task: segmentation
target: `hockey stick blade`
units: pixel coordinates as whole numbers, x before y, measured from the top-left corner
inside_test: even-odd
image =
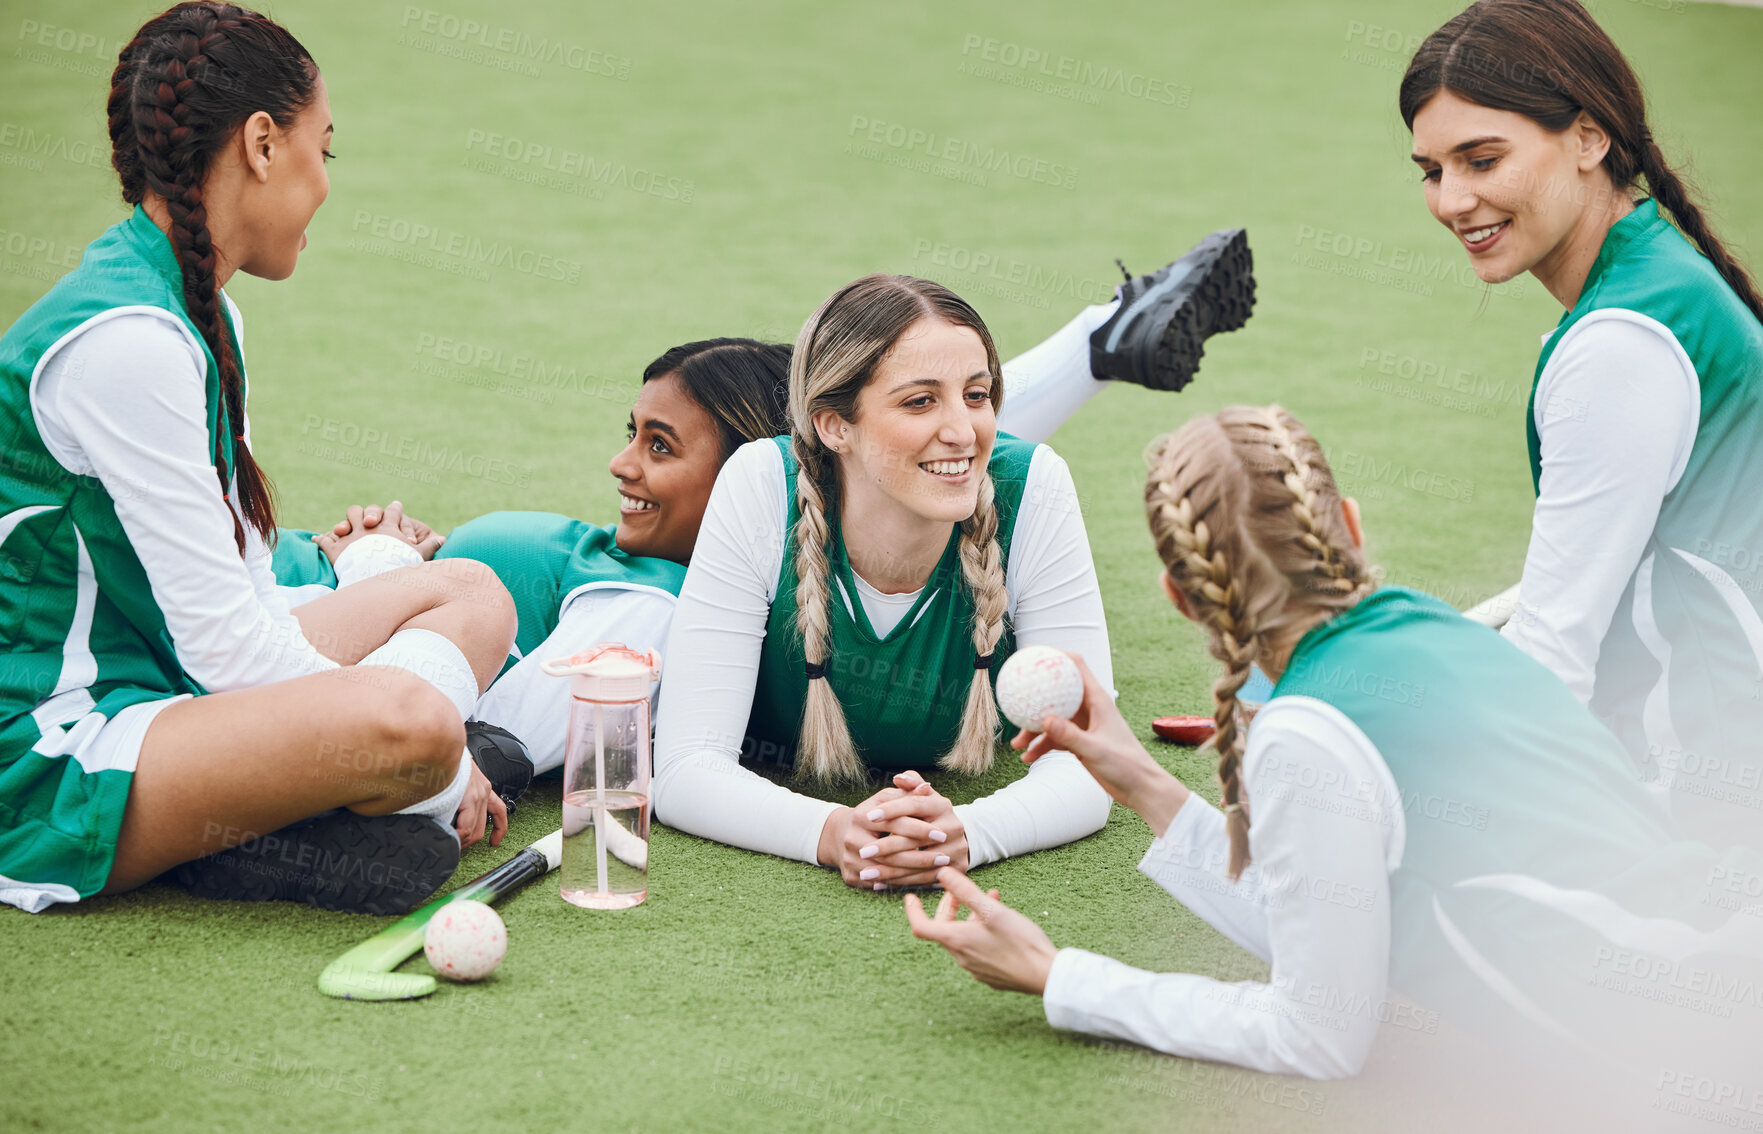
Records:
[[[329,964],[317,980],[320,991],[331,997],[360,1000],[396,1000],[417,998],[432,993],[437,985],[432,975],[392,971],[423,947],[425,928],[437,911],[451,902],[470,899],[491,903],[558,868],[561,859],[562,829],[542,838],[498,866],[444,896],[417,909]]]

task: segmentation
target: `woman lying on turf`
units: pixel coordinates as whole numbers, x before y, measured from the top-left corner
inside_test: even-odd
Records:
[[[309,54],[278,24],[227,4],[183,4],[150,21],[121,52],[108,105],[114,164],[134,214],[89,245],[81,262],[0,338],[0,396],[6,400],[5,472],[0,472],[0,624],[9,657],[0,685],[0,900],[29,910],[132,888],[174,867],[199,892],[242,897],[294,897],[327,907],[392,913],[419,902],[450,876],[459,857],[458,827],[479,834],[500,805],[463,755],[465,717],[506,654],[515,621],[507,593],[487,568],[468,562],[416,566],[290,611],[272,579],[266,542],[275,532],[269,483],[249,452],[240,314],[220,288],[236,269],[274,280],[293,273],[307,224],[326,196],[331,118],[324,84]],[[198,857],[317,815],[253,860]]]
[[[1618,743],[1541,664],[1431,596],[1398,587],[1376,587],[1365,565],[1357,504],[1340,497],[1319,445],[1290,414],[1277,407],[1236,407],[1196,419],[1155,447],[1144,493],[1169,598],[1204,629],[1226,673],[1213,685],[1222,813],[1183,785],[1147,754],[1095,673],[1085,670],[1085,701],[1073,721],[1050,717],[1013,741],[1036,766],[1055,748],[1073,753],[1113,797],[1142,815],[1156,837],[1139,868],[1229,938],[1271,964],[1271,982],[1225,983],[1198,975],[1147,972],[1077,949],[1056,950],[1036,925],[953,873],[934,919],[909,895],[905,907],[915,935],[944,944],[973,975],[993,987],[1042,993],[1049,1023],[1195,1057],[1314,1077],[1348,1076],[1361,1070],[1394,988],[1455,1024],[1493,1026],[1503,1037],[1542,1036],[1548,1044],[1598,1044],[1624,1058],[1677,1051],[1689,1040],[1720,1040],[1697,1073],[1756,1063],[1749,1023],[1708,1022],[1674,1004],[1617,995],[1598,985],[1617,953],[1677,959],[1725,979],[1763,976],[1763,921],[1708,899],[1711,879],[1763,876],[1759,855],[1677,841]],[[1235,698],[1253,662],[1278,681],[1244,743]],[[972,906],[977,916],[956,920],[957,904]]]
[[[1559,675],[1647,768],[1687,830],[1720,845],[1739,841],[1763,847],[1763,602],[1763,510],[1750,486],[1763,481],[1763,299],[1749,276],[1713,232],[1652,138],[1640,85],[1624,56],[1576,0],[1484,0],[1447,23],[1422,44],[1402,81],[1399,108],[1411,129],[1428,207],[1461,241],[1478,276],[1495,284],[1529,271],[1568,309],[1542,348],[1527,423],[1531,469],[1538,493],[1531,540],[1506,637]]]
[[[790,431],[784,404],[791,348],[747,339],[715,339],[673,347],[648,366],[630,419],[629,442],[609,464],[621,501],[619,523],[602,527],[552,513],[504,512],[473,519],[443,538],[403,516],[401,506],[356,508],[329,533],[284,532],[275,550],[275,574],[285,586],[315,585],[310,594],[430,555],[468,557],[489,564],[512,593],[520,619],[514,654],[477,706],[470,747],[503,799],[516,799],[533,775],[564,763],[569,684],[542,673],[540,662],[615,640],[639,649],[665,647],[677,596],[719,469],[741,444]],[[1042,441],[1113,377],[1176,390],[1192,375],[1206,331],[1202,282],[1213,277],[1214,246],[1240,241],[1234,233],[1207,241],[1159,271],[1129,282],[1117,301],[1087,308],[1053,336],[1003,367],[1011,401],[1000,425],[1020,437]],[[1245,244],[1243,288],[1250,289]]]
[[[552,513],[497,512],[469,521],[443,537],[403,515],[401,504],[350,508],[347,518],[326,534],[283,530],[273,562],[279,582],[300,589],[295,602],[424,558],[467,558],[488,564],[511,591],[518,616],[517,638],[501,673],[476,705],[472,752],[504,801],[516,800],[535,774],[562,766],[567,731],[569,683],[542,673],[540,662],[573,654],[600,642],[621,641],[640,651],[664,646],[675,602],[717,472],[739,445],[784,431],[789,347],[730,337],[672,347],[648,366],[630,420],[630,440],[609,462],[621,499],[619,524],[602,526]]]
[[[957,808],[910,772],[854,809],[797,793],[739,766],[743,754],[818,781],[861,781],[869,768],[906,769],[933,759],[949,769],[975,775],[991,766],[997,725],[990,676],[1018,644],[1055,643],[1092,659],[1106,680],[1109,664],[1106,626],[1075,490],[1065,465],[1049,448],[997,433],[1003,379],[986,326],[967,303],[936,283],[904,276],[869,276],[837,291],[804,324],[791,359],[789,437],[745,445],[725,466],[713,491],[665,653],[669,687],[690,695],[663,697],[657,727],[656,814],[670,826],[727,843],[838,868],[848,884],[876,888],[929,883],[943,864],[959,870],[1088,835],[1105,822],[1109,800],[1073,758],[1057,755],[992,796]],[[1206,298],[1201,335],[1238,326],[1249,310],[1247,255],[1239,234],[1222,234],[1202,244],[1191,280]]]

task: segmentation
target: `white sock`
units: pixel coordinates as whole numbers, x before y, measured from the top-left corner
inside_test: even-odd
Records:
[[[462,721],[469,719],[479,697],[477,679],[467,659],[456,645],[443,635],[426,629],[410,628],[398,632],[385,644],[362,659],[360,666],[379,665],[402,668],[424,679],[448,696],[458,710]]]
[[[443,635],[425,629],[409,628],[398,632],[385,644],[361,660],[360,665],[381,665],[402,668],[428,681],[453,701],[462,722],[468,719],[475,708],[479,695],[477,679],[467,659],[456,645]],[[456,836],[453,821],[469,783],[473,761],[468,751],[463,753],[453,781],[439,793],[401,810],[398,814],[427,815]]]
[[[1084,308],[1075,318],[1043,342],[1004,364],[1005,398],[997,428],[1028,441],[1042,443],[1092,397],[1110,384],[1094,378],[1090,365],[1090,335],[1113,315],[1120,302],[1116,299],[1108,303]]]
[[[400,810],[396,813],[428,816],[457,837],[457,832],[453,822],[455,815],[458,811],[470,781],[470,775],[474,764],[469,752],[464,752],[453,780],[445,789],[433,796]]]

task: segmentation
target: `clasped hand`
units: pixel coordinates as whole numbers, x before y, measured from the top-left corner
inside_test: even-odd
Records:
[[[823,864],[837,866],[847,886],[876,890],[936,883],[938,870],[945,868],[965,872],[969,863],[969,850],[964,827],[951,802],[926,783],[918,773],[909,770],[893,777],[893,786],[883,789],[852,808],[841,808],[830,817],[822,833],[818,857]]]
[[[369,534],[387,535],[400,540],[415,548],[425,560],[431,560],[446,538],[434,532],[429,525],[405,515],[400,501],[394,500],[383,509],[376,505],[352,505],[347,509],[345,518],[337,523],[330,532],[318,534],[313,542],[334,564],[344,548]]]

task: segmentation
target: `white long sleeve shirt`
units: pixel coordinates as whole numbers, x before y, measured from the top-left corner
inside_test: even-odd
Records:
[[[1693,364],[1669,328],[1648,317],[1622,308],[1595,311],[1571,327],[1549,359],[1537,386],[1534,410],[1541,446],[1542,468],[1531,538],[1523,569],[1517,605],[1501,633],[1562,678],[1583,703],[1590,701],[1600,650],[1622,596],[1639,566],[1665,497],[1681,478],[1696,440],[1700,414],[1700,383]]]
[[[173,315],[137,308],[118,310],[85,325],[44,364],[35,379],[31,402],[37,425],[50,454],[75,475],[96,477],[111,497],[119,521],[141,563],[183,670],[213,693],[243,689],[335,668],[306,638],[271,570],[271,552],[247,523],[245,558],[237,553],[231,509],[216,478],[206,422],[205,361],[199,341]],[[244,332],[238,310],[226,299],[240,341]]]
[[[717,841],[811,863],[817,862],[818,837],[837,804],[792,791],[739,765],[743,734],[751,710],[769,611],[779,576],[788,512],[783,456],[773,442],[745,445],[724,465],[712,493],[664,653],[666,674],[657,727],[655,801],[657,817],[673,827]],[[1113,684],[1105,617],[1075,488],[1064,460],[1042,446],[1033,455],[1006,566],[1009,612],[1019,646],[1049,644],[1081,655],[1105,687]],[[971,866],[1082,838],[1105,824],[1111,800],[1071,754],[1056,751],[1034,763],[1027,775],[989,796],[955,808],[966,830]],[[861,584],[858,593],[875,631],[886,634],[910,606],[914,595],[885,595]],[[939,754],[926,751],[927,765]]]
[[[1193,794],[1139,863],[1142,871],[1231,940],[1271,964],[1270,982],[1226,982],[1194,974],[1149,972],[1079,949],[1060,949],[1045,985],[1044,1010],[1052,1026],[1134,1042],[1166,1053],[1315,1078],[1348,1077],[1362,1068],[1387,1007],[1391,923],[1389,876],[1401,863],[1406,830],[1400,795],[1386,764],[1369,738],[1338,709],[1313,698],[1286,695],[1262,708],[1248,737],[1243,764],[1244,795],[1252,804],[1251,865],[1235,885],[1227,879],[1228,847],[1223,814]],[[1305,784],[1355,785],[1351,794],[1306,790]]]

